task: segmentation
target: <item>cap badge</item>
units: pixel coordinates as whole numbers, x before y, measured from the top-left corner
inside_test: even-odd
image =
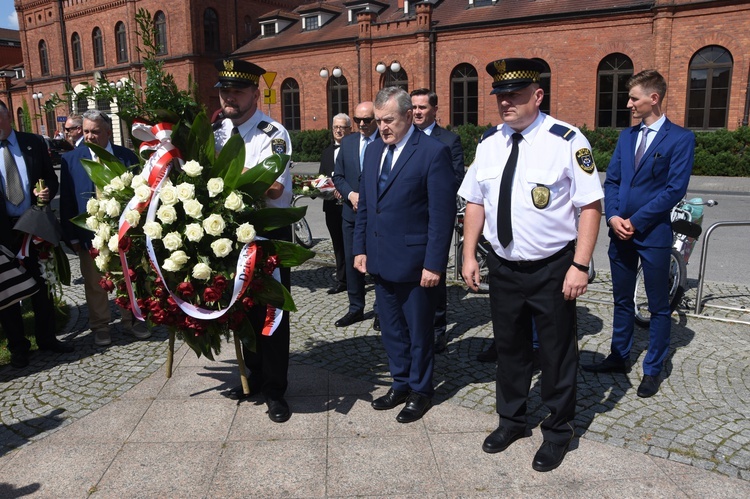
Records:
[[[228,59],[223,61],[224,69],[227,71],[233,71],[234,67],[234,62],[232,59]]]
[[[506,64],[505,60],[499,60],[494,62],[494,66],[499,75],[506,71]]]

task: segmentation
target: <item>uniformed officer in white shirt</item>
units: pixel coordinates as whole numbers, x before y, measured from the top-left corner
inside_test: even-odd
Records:
[[[483,442],[483,450],[489,453],[501,452],[517,439],[530,435],[526,420],[526,406],[532,374],[532,337],[529,323],[532,317],[539,335],[541,370],[541,396],[551,413],[541,424],[544,441],[531,464],[536,471],[549,471],[560,465],[574,435],[573,423],[576,403],[577,348],[575,299],[587,290],[588,264],[597,238],[603,194],[588,141],[579,130],[538,111],[544,95],[538,82],[544,65],[529,59],[501,59],[488,64],[486,70],[493,78],[493,91],[503,123],[485,133],[477,147],[475,159],[458,192],[468,202],[464,222],[463,279],[475,290],[479,281],[479,270],[474,252],[482,232],[493,248],[489,258],[491,312],[498,359],[496,386],[499,426]]]
[[[260,97],[259,79],[266,71],[253,63],[237,59],[219,59],[214,64],[219,72],[218,83],[220,103],[223,120],[214,123],[214,135],[218,152],[233,134],[240,134],[245,142],[245,168],[251,168],[272,154],[293,154],[287,129],[257,108]],[[243,347],[245,362],[249,370],[250,396],[262,393],[266,400],[269,418],[274,422],[283,423],[291,417],[290,408],[284,398],[288,383],[287,377],[290,339],[289,312],[284,311],[281,323],[271,336],[260,335],[266,316],[266,306],[256,306],[248,313],[256,336],[256,353]],[[266,207],[290,208],[292,197],[292,182],[288,164],[284,170],[266,192]],[[261,235],[267,238],[291,241],[291,227],[287,226]],[[280,268],[282,283],[290,290],[290,268]],[[234,399],[246,398],[239,387],[224,393]]]

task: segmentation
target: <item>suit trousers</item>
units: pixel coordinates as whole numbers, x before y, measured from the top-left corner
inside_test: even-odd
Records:
[[[428,397],[433,397],[434,344],[433,325],[437,296],[437,287],[425,288],[420,286],[419,282],[407,283],[396,283],[384,280],[375,275],[375,291],[380,313],[382,341],[388,357],[390,370],[393,380],[392,388],[397,391],[406,392],[413,391]]]
[[[81,273],[84,280],[84,288],[89,318],[89,326],[92,331],[107,331],[111,320],[111,315],[108,292],[102,288],[99,284],[102,275],[96,267],[94,260],[87,249],[82,249],[77,252],[79,258]]]
[[[609,249],[609,255],[613,286],[614,308],[611,353],[617,358],[628,361],[633,342],[634,332],[634,294],[639,260],[642,265],[649,311],[651,315],[648,350],[643,363],[643,371],[645,375],[656,376],[660,374],[669,349],[671,326],[669,302],[669,269],[671,248],[640,247],[632,242],[612,239]]]
[[[346,285],[347,281],[346,276],[346,262],[344,246],[344,239],[342,223],[342,205],[338,204],[334,201],[326,200],[324,202],[325,222],[330,235],[336,264],[336,278],[337,284]]]
[[[290,339],[290,319],[288,310],[283,312],[281,321],[275,332],[268,337],[261,334],[266,315],[267,307],[263,305],[252,307],[248,312],[248,317],[254,330],[256,342],[256,351],[254,352],[243,346],[243,354],[246,365],[250,371],[248,379],[252,391],[260,389],[266,399],[275,400],[282,398],[286,391],[288,384],[288,374]],[[292,231],[290,226],[274,230],[262,235],[267,238],[288,241],[292,240]],[[280,268],[281,282],[291,293],[291,268]]]
[[[342,218],[342,230],[344,245],[344,249],[346,264],[346,274],[347,290],[349,301],[349,308],[348,312],[363,312],[365,307],[365,276],[354,268],[353,239],[355,221]]]
[[[447,293],[446,274],[444,271],[441,276],[440,281],[437,287],[437,294],[438,294],[436,310],[434,320],[434,336],[436,337],[446,333],[447,325]]]
[[[501,426],[513,431],[525,431],[527,423],[527,403],[533,371],[533,334],[530,326],[532,319],[538,334],[541,369],[541,398],[551,413],[541,424],[544,440],[563,445],[568,443],[574,434],[573,423],[575,414],[578,359],[576,331],[576,300],[565,300],[562,291],[564,278],[573,260],[572,244],[549,259],[525,266],[503,260],[491,252],[488,258],[491,314],[498,357],[496,377],[496,406]]]

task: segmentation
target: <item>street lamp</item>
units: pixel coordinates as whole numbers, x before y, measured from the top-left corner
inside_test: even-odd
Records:
[[[39,118],[39,129],[38,129],[40,134],[43,134],[42,126],[43,127],[42,121],[41,110],[42,106],[41,99],[43,99],[44,95],[42,92],[37,92],[32,94],[32,97],[36,103],[36,108],[38,109],[39,113],[38,112]]]
[[[386,69],[386,65],[381,61],[382,62],[378,62],[375,68],[376,72],[380,73],[381,74],[385,73]]]

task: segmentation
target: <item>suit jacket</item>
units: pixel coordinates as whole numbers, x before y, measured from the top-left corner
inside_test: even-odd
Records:
[[[423,268],[440,272],[445,272],[452,238],[455,213],[455,181],[449,147],[414,128],[414,132],[408,140],[394,165],[382,192],[378,193],[378,184],[381,159],[385,145],[381,138],[376,139],[366,150],[360,187],[360,195],[354,235],[353,255],[367,254],[367,271],[391,282],[414,282],[420,280]]]
[[[361,137],[361,133],[352,133],[342,139],[341,146],[335,164],[333,180],[337,189],[342,196],[343,200],[342,219],[354,223],[356,215],[349,200],[349,194],[352,192],[358,192],[361,173],[360,169],[359,148]],[[380,133],[376,131],[374,138],[377,139]]]
[[[58,179],[53,167],[46,143],[41,137],[30,133],[20,132],[15,132],[20,150],[24,160],[28,178],[29,187],[26,194],[30,199],[32,205],[36,204],[36,196],[32,193],[37,180],[42,178],[49,189],[49,199],[52,200],[57,194],[59,186]],[[0,241],[10,248],[14,248],[14,237],[11,231],[12,227],[6,210],[4,193],[0,189]]]
[[[335,143],[332,142],[329,146],[324,149],[321,154],[321,159],[319,171],[319,175],[324,175],[328,177],[333,177],[335,164],[334,159],[335,147]],[[323,211],[326,212],[333,209],[339,209],[336,199],[323,200]]]
[[[461,144],[460,137],[456,134],[443,128],[436,124],[433,128],[430,136],[438,140],[447,145],[450,149],[452,164],[456,181],[456,190],[459,188],[465,175],[465,167],[463,151]]]
[[[633,237],[633,242],[641,246],[666,247],[672,246],[672,234],[670,216],[671,209],[685,196],[689,182],[694,159],[695,135],[691,132],[666,120],[646,151],[637,172],[634,164],[635,146],[640,129],[640,124],[622,131],[608,169],[604,185],[605,193],[606,219],[616,216],[630,220],[636,231]],[[610,238],[614,236],[610,229]]]
[[[88,248],[93,237],[93,233],[70,222],[71,219],[86,211],[86,205],[88,201],[95,193],[95,186],[84,169],[81,162],[84,159],[92,159],[90,149],[84,144],[62,155],[60,175],[61,179],[61,192],[60,199],[61,221],[64,240],[69,244],[74,240],[78,240],[83,247]],[[126,166],[130,167],[139,164],[138,157],[130,150],[124,147],[112,145],[113,154]]]

